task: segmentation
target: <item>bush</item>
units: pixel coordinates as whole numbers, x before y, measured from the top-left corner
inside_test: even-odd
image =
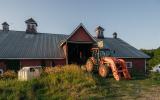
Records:
[[[44,73],[47,74],[51,74],[55,73],[62,72],[62,70],[61,66],[57,66],[53,67],[45,67],[44,69]]]
[[[88,74],[81,69],[80,66],[74,65],[65,65],[67,66],[59,67],[61,66],[51,67],[47,67],[44,69],[44,73],[48,75],[50,76],[48,77],[53,77],[51,78],[57,80],[61,81],[60,80],[64,82],[66,81],[67,82],[76,82],[74,81],[83,79],[84,80],[89,77],[92,79],[92,75]]]
[[[51,67],[46,67],[45,66],[44,71],[43,73],[47,74],[51,74],[53,72],[53,68]]]
[[[42,76],[40,81],[39,79],[39,83],[43,85],[41,86],[45,86],[45,89],[41,89],[40,92],[43,92],[43,96],[47,97],[51,97],[53,99],[57,99],[59,98],[64,99],[62,98],[66,99],[66,97],[74,98],[78,98],[80,96],[85,97],[86,96],[86,92],[91,92],[96,86],[96,82],[92,76],[92,75],[87,73],[80,68],[80,66],[74,65],[64,65],[66,66],[61,67],[63,66],[48,67],[44,69],[43,78]],[[47,92],[47,93],[45,92],[46,90]]]
[[[80,97],[83,99],[88,98],[90,97],[93,91],[94,94],[97,90],[96,81],[92,76],[92,75],[85,72],[78,66],[76,65],[65,65],[67,66],[59,67],[60,66],[54,67],[48,67],[44,69],[44,73],[45,73],[42,77],[38,79],[34,79],[29,81],[18,81],[17,79],[5,80],[0,80],[0,99],[11,99],[9,98],[16,99],[25,99],[23,98],[30,99],[72,99],[76,99]],[[7,77],[14,78],[10,76],[13,76],[15,77],[15,74],[13,75],[13,71],[8,71],[5,73],[5,77]]]
[[[160,81],[160,73],[158,72],[151,72],[149,76],[152,80],[159,81]]]
[[[17,78],[17,73],[11,70],[8,70],[5,72],[4,73],[0,78],[3,79],[13,79]]]

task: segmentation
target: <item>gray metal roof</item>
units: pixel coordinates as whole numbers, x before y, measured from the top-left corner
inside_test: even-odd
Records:
[[[103,40],[104,46],[104,48],[108,48],[112,50],[115,50],[115,54],[114,55],[115,57],[124,58],[150,58],[150,57],[141,51],[135,48],[129,44],[119,38],[114,39],[116,38],[105,38],[100,40]],[[101,39],[96,39],[99,40]]]
[[[31,34],[27,33],[24,31],[7,31],[9,32],[0,31],[0,59],[63,59],[64,57],[64,53],[60,45],[64,39],[65,41],[69,36],[70,35],[57,34],[41,33]],[[140,51],[128,44],[122,40],[118,38],[116,39],[110,38],[107,38],[103,39],[106,48],[109,48],[116,51],[115,56],[115,57],[130,58],[149,58],[149,56]]]
[[[67,39],[65,38],[69,36],[58,34],[45,34],[41,33],[33,34],[28,34],[23,31],[10,31],[6,32],[0,31],[0,59],[33,59],[48,59],[55,58],[57,59],[64,58],[64,54],[63,51],[60,46],[61,40]]]

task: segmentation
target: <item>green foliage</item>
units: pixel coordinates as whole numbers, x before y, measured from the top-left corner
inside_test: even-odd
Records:
[[[41,78],[32,80],[30,81],[19,81],[16,79],[4,80],[0,80],[0,99],[14,99],[12,98],[19,99],[60,99],[73,98],[75,99],[80,97],[83,98],[88,98],[90,92],[95,91],[96,86],[96,82],[92,76],[92,75],[87,73],[80,69],[80,67],[76,65],[67,65],[63,67],[55,67],[49,68],[48,67],[49,71],[45,71],[42,75]]]
[[[158,49],[154,51],[154,56],[149,62],[150,66],[152,66],[152,67],[158,64],[160,64],[160,49]]]
[[[141,51],[148,55],[152,58],[154,57],[154,53],[155,49],[147,50],[145,49],[141,49]]]
[[[82,70],[79,66],[75,65],[65,65],[67,66],[56,67],[52,68],[54,67],[47,68],[39,79],[35,79],[28,81],[19,81],[16,79],[0,80],[0,99],[7,100],[14,100],[12,99],[21,100],[33,100],[38,99],[42,100],[63,99],[75,100],[80,99],[84,100],[93,99],[106,99],[113,100],[121,99],[123,100],[134,99],[138,98],[141,94],[147,94],[143,92],[145,88],[146,89],[152,88],[153,82],[155,86],[157,84],[156,81],[159,81],[154,78],[139,80],[141,79],[127,80],[122,80],[118,82],[116,81],[112,78],[101,78],[98,74],[94,74],[88,73]],[[151,92],[146,92],[149,93]]]
[[[149,69],[150,69],[155,66],[155,65],[160,64],[160,49],[158,48],[159,49],[155,49],[149,50],[141,49],[141,51],[142,51],[150,56],[152,58],[148,61]]]
[[[160,73],[158,72],[154,72],[150,73],[150,77],[149,75],[150,79],[151,79],[160,83]]]

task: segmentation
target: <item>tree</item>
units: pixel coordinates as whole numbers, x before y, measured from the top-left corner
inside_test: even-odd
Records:
[[[156,48],[158,49],[145,50],[147,49],[141,49],[141,51],[142,51],[150,56],[151,58],[152,59],[148,60],[148,62],[147,62],[150,68],[154,67],[155,65],[160,64],[160,48]]]

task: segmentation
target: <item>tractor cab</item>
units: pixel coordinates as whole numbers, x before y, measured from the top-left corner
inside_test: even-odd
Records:
[[[114,52],[111,50],[107,48],[108,49],[103,49],[105,48],[101,49],[96,47],[97,48],[93,48],[91,49],[92,57],[90,57],[92,60],[94,64],[94,65],[99,66],[101,58],[105,57],[109,57],[113,56]]]
[[[114,52],[111,50],[107,48],[108,49],[100,49],[99,52],[99,56],[102,57],[108,57],[113,56]]]
[[[96,48],[92,48],[91,51],[92,53],[92,57],[95,57],[93,58],[98,59],[102,57],[110,57],[114,55],[115,51],[113,51],[107,48],[108,49],[102,49]]]

